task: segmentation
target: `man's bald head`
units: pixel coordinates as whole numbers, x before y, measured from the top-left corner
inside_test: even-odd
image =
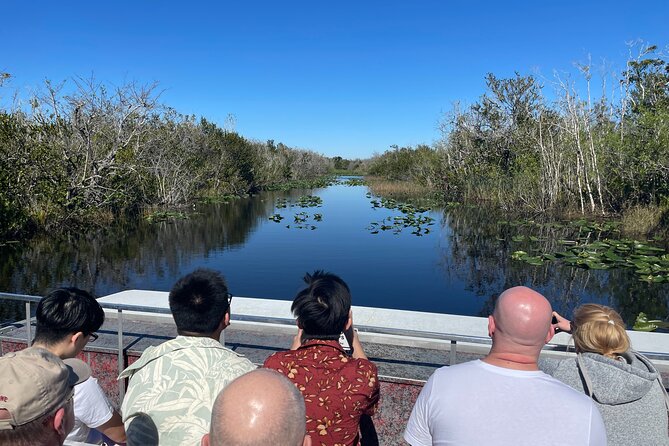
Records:
[[[551,305],[543,295],[527,287],[519,286],[504,291],[497,300],[493,315],[494,321],[494,332],[493,341],[500,341],[515,344],[521,347],[536,347],[541,348],[550,338],[552,311]]]
[[[227,445],[248,446],[264,445],[301,446],[305,440],[306,426],[305,409],[303,397],[292,382],[278,372],[267,369],[257,369],[238,378],[231,383],[218,395],[213,407],[209,444],[213,446],[223,446]]]

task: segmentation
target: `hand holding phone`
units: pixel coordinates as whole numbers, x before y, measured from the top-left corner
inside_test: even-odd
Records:
[[[352,355],[354,350],[353,346],[354,334],[354,329],[352,323],[344,332],[340,334],[339,342],[343,349],[350,355]]]

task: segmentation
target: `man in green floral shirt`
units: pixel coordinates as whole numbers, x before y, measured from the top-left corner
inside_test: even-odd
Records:
[[[232,297],[222,276],[215,271],[199,269],[179,280],[170,292],[169,303],[177,327],[178,337],[158,346],[147,348],[138,360],[121,373],[118,379],[129,378],[129,386],[122,405],[122,411],[129,444],[156,445],[198,445],[203,435],[209,431],[212,408],[217,395],[227,384],[236,378],[256,368],[249,360],[219,344],[220,333],[230,324],[230,302]]]

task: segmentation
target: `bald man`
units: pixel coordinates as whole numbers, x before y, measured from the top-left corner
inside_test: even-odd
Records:
[[[537,364],[541,349],[554,335],[551,305],[544,296],[526,287],[514,287],[503,292],[497,300],[493,315],[489,316],[488,329],[493,344],[489,354],[483,359],[438,369],[430,378],[419,395],[404,433],[405,440],[413,446],[450,444],[465,445],[598,445],[606,445],[606,436],[603,421],[592,400],[540,371]]]
[[[259,369],[241,376],[228,385],[218,396],[213,407],[210,433],[202,438],[201,446],[259,446],[263,445],[290,446],[311,446],[311,439],[306,433],[306,423],[304,399],[293,383],[276,371],[265,369]]]

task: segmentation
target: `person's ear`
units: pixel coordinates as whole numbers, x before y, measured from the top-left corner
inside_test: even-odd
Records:
[[[495,321],[493,316],[491,314],[488,318],[488,334],[491,339],[495,331]]]
[[[71,335],[70,339],[70,343],[76,346],[79,341],[84,339],[86,335],[82,332],[80,331]]]
[[[209,433],[207,433],[202,437],[201,442],[201,446],[209,446],[210,444],[210,442]]]
[[[303,327],[299,319],[300,318],[296,319],[296,324],[298,328],[299,329],[303,329]]]
[[[226,311],[226,312],[222,321],[223,325],[222,329],[223,328],[225,328],[230,325],[230,311]]]
[[[349,313],[348,319],[346,324],[344,328],[344,331],[349,329],[351,327],[352,323],[352,310],[350,310]]]
[[[67,430],[67,412],[65,407],[60,407],[56,412],[53,419],[53,427],[56,432],[64,439],[70,432],[65,430]]]
[[[554,336],[555,334],[555,327],[551,324],[545,340],[545,344],[548,344]]]

